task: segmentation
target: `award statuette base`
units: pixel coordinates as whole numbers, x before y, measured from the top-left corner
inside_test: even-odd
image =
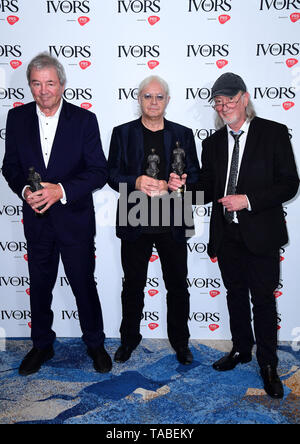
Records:
[[[175,192],[177,196],[178,197],[182,198],[184,194],[185,190],[185,186],[183,184],[182,186],[178,188]]]

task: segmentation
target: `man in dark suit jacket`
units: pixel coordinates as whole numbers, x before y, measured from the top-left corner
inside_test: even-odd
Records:
[[[120,330],[121,336],[121,345],[115,355],[116,362],[124,362],[130,358],[132,352],[141,341],[140,326],[144,303],[144,290],[146,283],[148,265],[154,243],[160,258],[167,295],[168,314],[167,318],[168,336],[171,344],[177,353],[177,359],[184,364],[191,364],[193,357],[188,347],[189,331],[188,327],[189,305],[189,294],[187,288],[187,249],[186,240],[192,227],[185,224],[186,219],[176,220],[174,210],[176,202],[170,202],[167,181],[172,170],[173,152],[177,143],[184,151],[185,170],[191,183],[198,181],[200,172],[192,130],[176,123],[164,119],[165,110],[169,100],[168,86],[164,80],[156,76],[151,76],[141,83],[138,96],[142,117],[114,128],[112,134],[108,161],[110,186],[120,193],[116,232],[121,241],[121,256],[124,273],[122,300],[123,316]],[[139,215],[135,220],[131,216],[139,199],[145,205],[140,207]],[[170,218],[164,221],[162,216],[164,206],[171,204]],[[158,217],[157,223],[151,222],[151,214]],[[156,204],[161,206],[158,211],[151,211]],[[186,212],[192,209],[184,206]]]
[[[277,398],[283,397],[282,385],[277,375],[277,316],[274,292],[279,283],[279,248],[288,242],[287,231],[282,204],[294,197],[297,192],[299,180],[287,127],[281,124],[256,117],[245,83],[239,76],[232,73],[225,73],[213,85],[211,99],[219,121],[223,126],[211,136],[203,141],[201,180],[196,186],[187,186],[187,190],[203,189],[206,203],[213,201],[208,252],[211,257],[217,257],[222,276],[226,289],[233,345],[231,353],[212,365],[215,370],[224,371],[233,369],[238,363],[245,363],[251,361],[251,352],[254,340],[251,324],[251,313],[249,295],[250,290],[253,307],[253,317],[257,351],[257,359],[260,366],[265,389],[270,396]],[[180,182],[177,177],[172,185],[176,188]]]
[[[12,190],[23,200],[23,210],[24,230],[27,242],[30,283],[30,293],[33,348],[22,362],[19,371],[23,376],[38,371],[41,365],[54,355],[53,346],[55,333],[52,329],[53,314],[51,310],[52,292],[56,280],[60,255],[69,282],[76,299],[83,340],[87,345],[89,355],[94,359],[94,366],[97,371],[106,372],[111,369],[111,360],[104,348],[104,338],[102,313],[94,278],[95,256],[94,251],[95,219],[92,192],[103,187],[107,181],[107,163],[102,150],[98,125],[96,116],[92,113],[66,102],[62,97],[66,80],[63,67],[57,60],[45,52],[35,57],[28,66],[27,77],[34,101],[23,106],[10,110],[7,117],[6,138],[6,150],[3,163],[3,174]],[[33,166],[42,178],[43,190],[32,192],[28,184],[28,171]]]

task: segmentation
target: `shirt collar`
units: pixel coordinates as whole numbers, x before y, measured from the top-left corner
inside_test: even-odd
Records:
[[[36,106],[36,111],[38,116],[41,117],[55,119],[55,118],[58,119],[60,114],[63,103],[63,99],[61,98],[59,107],[56,112],[53,116],[46,116],[40,109],[37,103]]]
[[[249,129],[250,123],[251,122],[247,119],[243,124],[239,130],[239,131],[243,131],[246,135],[247,134]],[[229,134],[231,130],[232,132],[232,129],[228,126],[230,125],[226,125],[228,134]]]

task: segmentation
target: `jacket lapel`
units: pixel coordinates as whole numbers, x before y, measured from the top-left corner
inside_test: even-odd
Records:
[[[63,103],[60,114],[53,143],[49,160],[47,168],[47,173],[52,170],[62,153],[61,148],[66,142],[68,131],[68,121],[70,116],[68,104],[63,98]],[[62,163],[65,160],[61,159]]]
[[[219,161],[218,163],[220,182],[220,189],[219,191],[220,195],[224,196],[225,192],[225,187],[227,174],[228,164],[228,137],[227,128],[225,125],[220,131],[219,135],[219,139],[217,148],[218,152],[218,157]]]
[[[237,185],[237,193],[239,189],[239,187],[241,187],[244,180],[247,176],[247,170],[249,161],[251,154],[253,151],[253,147],[257,145],[258,134],[256,130],[255,131],[256,125],[256,118],[254,118],[250,123],[248,132],[245,146],[243,156],[240,167]]]
[[[43,178],[46,170],[45,164],[43,158],[41,143],[40,138],[40,134],[38,118],[36,110],[36,102],[32,102],[32,106],[27,116],[28,118],[27,124],[28,132],[28,136],[27,140],[29,141],[29,145],[28,145],[31,151],[32,149],[34,161],[34,165],[32,165],[38,173],[40,173]]]
[[[143,132],[141,118],[140,118],[135,121],[132,129],[129,133],[129,140],[128,147],[134,147],[134,150],[129,149],[130,157],[127,160],[128,163],[137,166],[139,170],[138,173],[140,176],[142,173],[142,169],[144,158],[144,153]],[[135,159],[131,157],[135,155]]]
[[[168,178],[171,171],[170,172],[172,160],[171,158],[173,149],[175,148],[175,145],[172,149],[172,133],[169,121],[165,119],[164,120],[164,141],[165,161],[166,171],[165,169],[166,176],[164,177]]]

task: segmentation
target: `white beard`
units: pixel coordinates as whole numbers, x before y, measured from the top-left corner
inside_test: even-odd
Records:
[[[233,124],[237,122],[238,122],[239,118],[238,116],[234,115],[226,117],[222,117],[222,119],[224,123],[224,124],[228,125]]]

